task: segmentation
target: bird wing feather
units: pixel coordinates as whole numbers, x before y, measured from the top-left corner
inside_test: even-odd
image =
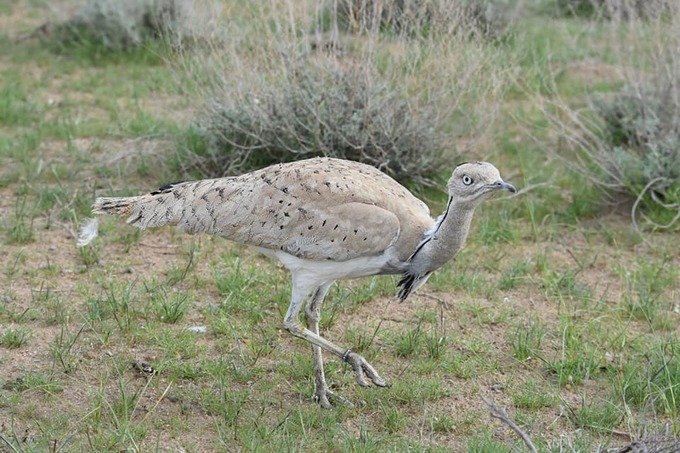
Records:
[[[310,168],[291,166],[275,167],[236,177],[181,183],[168,188],[163,196],[178,202],[183,208],[173,210],[174,222],[180,230],[191,233],[212,233],[245,244],[283,251],[304,259],[345,261],[356,257],[383,253],[400,234],[400,218],[386,206],[377,206],[380,202],[394,198],[395,205],[401,206],[409,192],[389,178],[376,170],[364,166],[358,167],[369,174],[358,173],[353,166],[329,171],[322,163],[337,163],[320,159],[309,162]],[[389,179],[385,182],[376,184],[376,177]]]
[[[231,185],[226,178],[210,187],[194,187],[191,203],[186,204],[176,222],[180,230],[191,233],[202,232],[216,234],[234,241],[259,247],[284,251],[300,258],[319,260],[325,259],[342,261],[361,256],[381,253],[399,236],[399,220],[394,213],[374,205],[361,202],[342,202],[330,205],[319,200],[297,197],[293,190],[287,194],[260,186],[255,190],[240,182]]]
[[[99,199],[94,212],[128,216],[128,223],[141,228],[175,225],[183,232],[216,234],[241,243],[286,252],[305,259],[341,261],[381,253],[394,243],[401,260],[409,256],[433,221],[427,214],[426,206],[402,186],[373,167],[350,162],[321,158],[274,166],[240,176],[170,184],[146,195],[121,199]]]

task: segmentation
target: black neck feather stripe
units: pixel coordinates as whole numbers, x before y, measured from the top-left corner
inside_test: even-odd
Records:
[[[446,219],[450,211],[450,209],[453,199],[454,198],[450,197],[449,198],[445,212],[440,216],[440,220],[438,222],[435,229],[430,236],[423,239],[409,258],[409,261],[413,259],[416,254],[419,253],[422,248],[435,237],[436,234]]]

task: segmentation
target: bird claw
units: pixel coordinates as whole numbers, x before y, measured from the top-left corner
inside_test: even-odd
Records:
[[[345,398],[337,394],[326,387],[316,388],[314,398],[323,408],[328,409],[333,408],[328,398],[330,398],[346,406],[350,407],[354,407],[354,404]]]
[[[381,387],[387,387],[388,383],[378,375],[377,371],[361,356],[355,353],[349,352],[344,359],[344,360],[351,365],[355,373],[355,379],[358,385],[365,387],[370,387],[371,383],[366,380],[367,376],[374,385]]]

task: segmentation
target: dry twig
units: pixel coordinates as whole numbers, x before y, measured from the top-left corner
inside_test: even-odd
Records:
[[[496,405],[494,401],[483,396],[479,396],[489,408],[491,417],[498,419],[510,427],[524,442],[530,452],[537,453],[537,450],[530,438],[514,421],[510,419],[504,409]]]

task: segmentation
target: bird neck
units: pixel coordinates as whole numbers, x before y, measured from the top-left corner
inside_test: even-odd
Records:
[[[427,233],[416,251],[411,258],[412,271],[421,274],[434,271],[453,258],[463,246],[468,235],[475,207],[465,203],[458,203],[453,198],[449,198],[446,209],[438,219],[434,227]]]

